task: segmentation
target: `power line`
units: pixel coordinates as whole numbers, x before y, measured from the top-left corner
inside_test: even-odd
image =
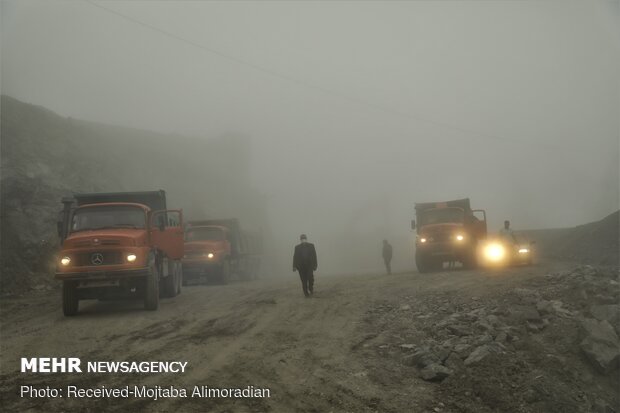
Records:
[[[369,102],[357,97],[329,89],[324,87],[259,65],[206,46],[189,39],[122,13],[96,3],[90,0],[86,0],[87,3],[99,9],[122,18],[126,20],[162,34],[168,37],[187,44],[207,52],[214,55],[241,65],[246,66],[271,76],[277,78],[333,96],[395,116],[426,123],[467,134],[488,140],[508,142],[510,141],[496,135],[487,134],[447,123],[396,110],[382,105]]]

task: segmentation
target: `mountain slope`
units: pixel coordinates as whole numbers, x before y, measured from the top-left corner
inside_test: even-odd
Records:
[[[15,291],[50,282],[54,267],[54,253],[57,249],[56,223],[57,213],[61,209],[60,198],[74,192],[166,190],[170,207],[183,208],[187,217],[239,217],[244,227],[268,230],[268,224],[260,195],[252,186],[250,179],[251,149],[247,140],[236,137],[213,139],[191,138],[94,123],[62,117],[42,107],[27,104],[6,96],[1,97],[1,158],[2,166],[1,189],[1,269],[0,290]]]

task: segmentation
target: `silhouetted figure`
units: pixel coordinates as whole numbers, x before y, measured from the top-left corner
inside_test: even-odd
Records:
[[[301,279],[303,292],[306,297],[309,297],[313,293],[314,277],[313,272],[316,271],[318,264],[315,247],[312,243],[308,243],[306,234],[302,234],[300,238],[301,243],[295,246],[293,261],[293,271],[298,271]]]
[[[499,231],[499,235],[505,240],[510,243],[515,244],[519,243],[518,242],[516,236],[514,232],[510,227],[510,221],[506,220],[504,222],[504,228],[503,228]]]
[[[391,269],[392,251],[392,247],[388,242],[387,240],[383,240],[383,245],[382,254],[386,269],[388,275],[391,274]]]

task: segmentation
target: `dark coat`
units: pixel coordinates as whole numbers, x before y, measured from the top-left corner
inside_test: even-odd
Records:
[[[294,270],[306,270],[310,269],[312,270],[316,270],[318,265],[317,256],[314,244],[305,242],[307,243],[301,243],[295,246],[293,261],[293,266]]]
[[[392,246],[388,243],[384,243],[382,253],[383,259],[389,261],[392,259]]]

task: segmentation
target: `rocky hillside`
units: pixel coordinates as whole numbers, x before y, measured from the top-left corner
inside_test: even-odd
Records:
[[[249,176],[250,150],[249,143],[241,138],[231,137],[212,140],[174,136],[77,120],[60,116],[44,108],[27,104],[6,96],[1,97],[1,158],[2,166],[1,189],[1,270],[0,288],[2,292],[13,292],[31,288],[46,288],[55,285],[51,276],[54,266],[54,254],[57,250],[56,219],[61,206],[60,198],[72,192],[166,190],[170,207],[184,208],[187,217],[238,216],[244,225],[265,231],[268,227],[259,194],[251,185]]]
[[[618,395],[620,359],[620,287],[617,268],[583,265],[569,269],[529,278],[515,286],[514,281],[507,281],[504,291],[494,289],[471,298],[466,289],[422,295],[405,295],[374,304],[368,310],[365,329],[381,333],[368,335],[361,349],[365,360],[369,360],[369,376],[387,370],[391,375],[382,377],[385,381],[416,374],[423,380],[436,383],[439,396],[435,398],[435,406],[419,411],[454,412],[615,412],[620,408]]]
[[[620,211],[617,211],[599,221],[571,228],[561,229],[523,231],[523,234],[528,238],[536,241],[536,248],[542,255],[548,258],[602,265],[618,265],[619,257]]]

